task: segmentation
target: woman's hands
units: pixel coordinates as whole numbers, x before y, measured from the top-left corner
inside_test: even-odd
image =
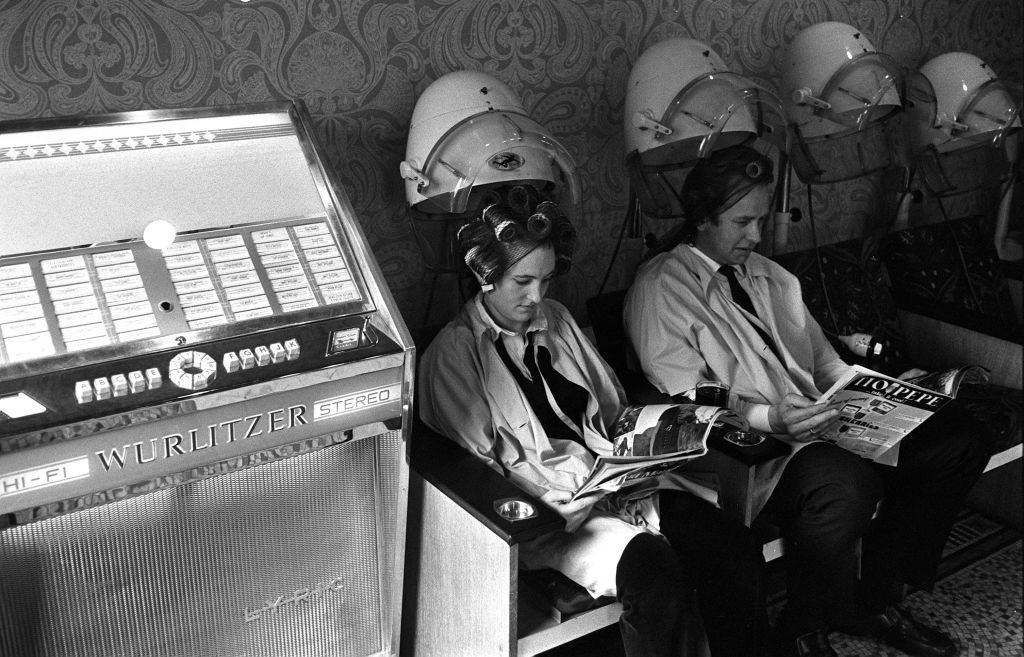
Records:
[[[601,498],[597,496],[591,496],[575,501],[570,501],[573,494],[567,491],[551,490],[543,494],[540,499],[563,517],[566,521],[565,531],[572,533],[585,521],[594,505]]]
[[[838,410],[823,404],[816,403],[811,400],[796,394],[790,393],[778,404],[772,405],[769,410],[768,419],[773,432],[787,434],[796,440],[802,442],[807,442],[816,438],[827,431],[838,422],[840,414]]]

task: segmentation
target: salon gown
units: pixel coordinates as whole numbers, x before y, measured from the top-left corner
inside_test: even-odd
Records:
[[[428,425],[463,446],[537,498],[549,490],[576,491],[594,464],[594,454],[610,454],[613,448],[608,436],[626,402],[621,385],[563,305],[547,298],[540,303],[539,312],[527,330],[535,345],[548,349],[553,369],[588,392],[580,441],[549,437],[505,363],[501,360],[495,344],[502,331],[489,317],[479,295],[465,304],[459,315],[438,334],[422,357],[419,372],[420,418]],[[657,496],[651,493],[629,500],[615,496],[604,496],[577,531],[550,533],[520,547],[521,561],[526,568],[551,567],[561,572],[588,590],[593,597],[615,594],[616,565],[627,543],[640,532],[658,533]]]
[[[780,265],[757,253],[752,253],[739,271],[757,312],[755,318],[733,300],[726,277],[717,271],[718,265],[691,245],[681,244],[669,252],[658,255],[640,268],[624,302],[624,323],[646,378],[664,393],[675,396],[691,389],[703,378],[725,382],[731,386],[730,406],[745,416],[754,427],[767,432],[767,405],[779,403],[789,392],[816,399],[851,367],[838,356],[803,302],[799,280]],[[762,508],[787,462],[788,458],[775,460],[763,468],[752,492],[755,513]],[[757,325],[770,336],[785,362],[779,360],[753,326]],[[808,444],[791,441],[794,451]]]

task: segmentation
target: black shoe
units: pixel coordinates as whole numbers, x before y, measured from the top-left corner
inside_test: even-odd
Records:
[[[896,606],[902,604],[910,592],[911,587],[906,584],[897,582],[890,585],[887,592],[887,603]]]
[[[829,642],[825,631],[819,630],[801,635],[795,638],[776,635],[772,642],[772,654],[776,657],[839,657]]]
[[[947,635],[916,620],[906,610],[890,605],[882,612],[868,616],[848,626],[837,628],[840,632],[860,636],[868,636],[892,646],[915,657],[952,657],[959,652],[958,646]]]

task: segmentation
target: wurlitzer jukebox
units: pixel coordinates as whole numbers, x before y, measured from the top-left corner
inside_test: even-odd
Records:
[[[68,655],[227,656],[397,655],[408,474],[406,454],[413,373],[413,345],[342,189],[331,182],[313,144],[308,115],[300,104],[276,103],[216,109],[128,113],[86,118],[0,124],[0,656]]]

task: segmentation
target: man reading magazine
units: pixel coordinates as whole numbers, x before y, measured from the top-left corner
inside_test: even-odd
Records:
[[[848,370],[803,302],[798,278],[756,251],[764,222],[772,214],[773,161],[748,146],[738,145],[715,151],[695,165],[677,192],[683,211],[677,242],[642,265],[624,303],[624,322],[644,374],[662,392],[673,397],[704,379],[718,380],[731,387],[730,407],[744,415],[754,428],[777,434],[793,446],[793,456],[780,460],[765,488],[764,515],[781,528],[786,539],[787,604],[780,617],[774,647],[779,655],[835,657],[827,635],[834,629],[873,637],[913,655],[950,656],[959,650],[948,636],[915,620],[893,595],[900,583],[930,588],[946,536],[967,494],[983,470],[988,457],[970,425],[951,404],[915,430],[902,444],[897,467],[878,465],[817,438],[837,424],[841,410],[815,401]],[[858,560],[858,545],[863,538],[863,557]]]

